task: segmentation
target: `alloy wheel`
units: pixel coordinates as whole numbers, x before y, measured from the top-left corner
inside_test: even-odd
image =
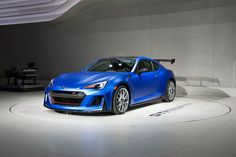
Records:
[[[176,87],[174,83],[175,82],[170,81],[168,84],[167,91],[168,89],[168,94],[167,92],[169,100],[172,101],[175,97]]]
[[[117,92],[115,100],[117,110],[121,113],[123,113],[128,109],[130,98],[128,90],[125,88],[120,88]]]

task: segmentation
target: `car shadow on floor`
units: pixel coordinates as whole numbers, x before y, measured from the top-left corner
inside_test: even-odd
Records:
[[[111,112],[70,112],[58,111],[54,111],[52,112],[57,112],[61,114],[65,114],[81,116],[117,116]],[[162,99],[157,99],[152,101],[136,104],[134,105],[136,106],[128,107],[130,108],[126,111],[129,112],[130,112],[134,110],[142,109],[142,108],[156,104],[158,104],[164,101],[160,100]]]
[[[162,98],[158,99],[157,99],[150,101],[142,103],[135,104],[135,105],[129,108],[127,112],[135,110],[141,109],[145,107],[157,104],[161,103],[165,103],[160,99]]]

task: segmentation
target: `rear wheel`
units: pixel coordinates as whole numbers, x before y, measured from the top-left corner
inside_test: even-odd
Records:
[[[166,91],[165,95],[163,99],[164,102],[171,102],[175,99],[176,93],[176,86],[173,80],[169,80],[167,84]]]
[[[124,114],[128,109],[130,102],[130,94],[128,90],[125,86],[121,85],[123,86],[119,86],[117,90],[115,92],[113,98],[113,105],[112,103],[113,109],[113,113],[116,114]]]

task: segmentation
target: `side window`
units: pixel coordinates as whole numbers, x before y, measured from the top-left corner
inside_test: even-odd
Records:
[[[140,60],[142,61],[138,61],[140,62],[138,63],[136,71],[139,70],[143,69],[147,69],[146,73],[147,72],[153,71],[153,69],[151,61],[147,60]]]
[[[158,70],[159,66],[156,62],[152,62],[154,71]]]

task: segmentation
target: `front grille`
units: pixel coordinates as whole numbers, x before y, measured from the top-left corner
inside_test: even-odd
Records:
[[[78,99],[66,98],[56,97],[52,97],[53,101],[53,103],[60,105],[67,106],[80,106],[81,102],[82,104],[83,99]]]
[[[50,92],[51,98],[53,103],[56,104],[66,106],[80,106],[85,96],[85,94],[81,92],[76,92],[60,91],[52,91]]]

